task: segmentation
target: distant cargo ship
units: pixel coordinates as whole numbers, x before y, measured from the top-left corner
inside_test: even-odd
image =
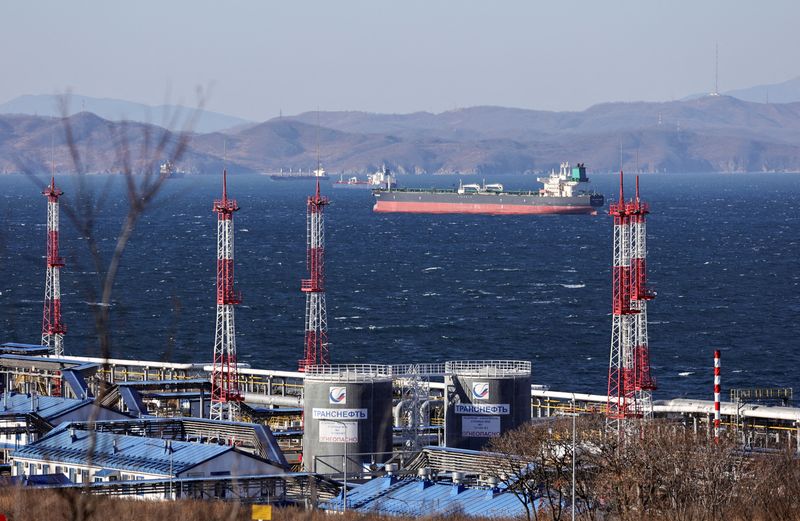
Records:
[[[301,170],[297,172],[283,172],[282,170],[278,173],[268,174],[272,180],[287,180],[291,181],[296,180],[313,180],[317,179],[322,180],[326,180],[330,178],[320,166],[319,168],[313,171],[305,172]]]
[[[604,196],[597,193],[577,190],[578,186],[588,182],[585,166],[582,162],[571,168],[569,163],[561,163],[559,173],[553,172],[547,178],[536,178],[544,187],[537,191],[506,191],[502,184],[461,184],[457,190],[449,189],[380,189],[372,190],[376,200],[373,210],[377,212],[436,213],[501,214],[596,214],[598,209],[604,205]]]
[[[355,176],[345,180],[341,175],[339,180],[333,183],[333,188],[364,189],[392,189],[396,188],[396,181],[394,177],[384,164],[381,169],[368,177],[362,180]]]

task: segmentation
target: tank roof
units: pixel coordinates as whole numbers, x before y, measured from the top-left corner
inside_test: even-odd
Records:
[[[516,376],[526,376],[531,374],[531,362],[527,361],[509,360],[465,360],[463,361],[448,361],[445,365],[446,372],[449,374],[469,376],[495,377]]]
[[[392,376],[392,367],[388,365],[370,364],[340,364],[336,365],[318,365],[308,366],[305,368],[306,380],[332,381],[343,382],[363,382],[375,380],[389,380]]]

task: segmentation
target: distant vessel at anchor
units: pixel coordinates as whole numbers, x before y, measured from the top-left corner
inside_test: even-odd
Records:
[[[322,180],[326,180],[330,178],[322,167],[319,167],[313,171],[304,172],[301,170],[297,172],[283,172],[283,169],[278,173],[269,174],[272,180],[313,180],[317,179]]]
[[[171,179],[182,178],[185,176],[186,172],[180,169],[177,169],[171,161],[168,160],[160,165],[160,175]]]
[[[349,178],[345,180],[340,175],[340,179],[332,184],[333,188],[362,189],[386,189],[390,188],[394,189],[397,185],[396,180],[387,167],[384,164],[380,169],[363,180],[355,176]]]
[[[554,171],[547,177],[536,179],[544,186],[537,191],[506,191],[502,184],[460,184],[459,189],[374,189],[375,203],[373,208],[375,212],[435,213],[498,214],[596,214],[598,209],[604,205],[604,198],[602,194],[577,189],[581,184],[589,183],[584,163],[578,163],[574,168],[567,162],[563,162],[558,173]]]

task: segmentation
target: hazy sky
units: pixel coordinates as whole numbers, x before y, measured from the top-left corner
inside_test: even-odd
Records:
[[[193,104],[196,86],[212,87],[207,108],[255,120],[316,109],[384,112],[441,111],[473,105],[498,105],[540,109],[579,110],[602,101],[667,100],[713,89],[715,44],[720,43],[720,91],[785,80],[800,75],[800,1],[568,1],[441,0],[354,1],[344,0],[224,1],[140,0],[132,2],[64,0],[40,1],[8,1],[0,2],[0,103],[22,94],[52,94],[71,89],[74,93],[157,104],[166,101]]]

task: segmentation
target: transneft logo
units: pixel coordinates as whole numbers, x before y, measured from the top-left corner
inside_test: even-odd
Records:
[[[368,413],[367,409],[342,409],[320,408],[312,408],[312,419],[349,419],[353,420],[368,419]]]
[[[472,384],[472,398],[480,400],[489,400],[489,382],[476,382]]]
[[[346,404],[346,387],[332,386],[329,389],[329,404],[335,404],[342,405]]]
[[[506,415],[510,414],[510,404],[455,404],[455,414],[467,414],[490,415]]]

